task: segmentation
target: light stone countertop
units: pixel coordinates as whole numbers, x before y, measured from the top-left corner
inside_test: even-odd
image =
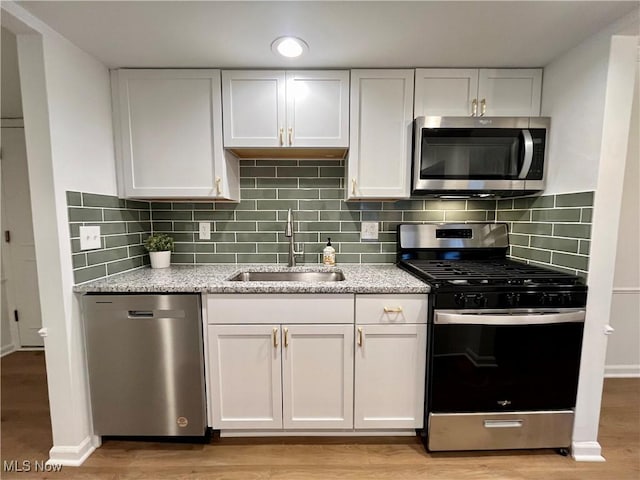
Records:
[[[112,276],[107,278],[76,285],[74,291],[80,293],[126,293],[197,292],[220,293],[401,293],[426,293],[430,291],[429,286],[408,273],[393,265],[370,265],[348,264],[329,267],[318,265],[303,265],[292,268],[280,265],[221,264],[209,265],[177,265],[164,269],[152,269],[147,267]],[[270,272],[277,271],[321,271],[330,272],[341,271],[346,280],[334,282],[294,282],[266,281],[257,282],[230,281],[226,280],[238,273],[248,271]]]

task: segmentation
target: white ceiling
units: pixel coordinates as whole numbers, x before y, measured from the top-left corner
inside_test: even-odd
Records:
[[[111,67],[257,67],[261,68],[356,67],[466,66],[503,67],[545,66],[554,58],[614,21],[638,7],[638,1],[505,1],[489,2],[477,1],[385,1],[363,2],[337,1],[282,2],[206,1],[19,1],[21,5],[77,45]],[[270,50],[271,41],[282,34],[302,37],[311,46],[308,54],[297,60],[278,59]]]

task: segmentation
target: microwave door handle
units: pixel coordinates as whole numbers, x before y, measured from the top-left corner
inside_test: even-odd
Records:
[[[524,156],[522,168],[518,176],[519,179],[526,179],[528,175],[532,165],[533,155],[533,142],[531,134],[529,130],[525,129],[521,131],[524,141]]]

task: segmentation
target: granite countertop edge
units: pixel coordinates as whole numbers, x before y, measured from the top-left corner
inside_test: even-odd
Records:
[[[147,267],[76,285],[73,290],[77,293],[220,293],[225,294],[294,293],[343,294],[398,294],[427,293],[431,290],[428,285],[410,274],[392,264],[378,265],[347,264],[334,267],[318,265],[304,265],[296,267],[289,267],[278,265],[226,264],[210,264],[208,265],[174,265],[166,269],[153,270]],[[343,272],[346,280],[338,282],[253,282],[229,281],[229,278],[242,271],[310,271]]]

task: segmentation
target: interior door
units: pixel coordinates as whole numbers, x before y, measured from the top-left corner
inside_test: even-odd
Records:
[[[3,237],[2,250],[3,268],[7,276],[7,288],[9,313],[13,322],[18,317],[17,330],[20,347],[34,347],[43,346],[43,340],[37,332],[42,326],[32,218],[26,150],[24,131],[22,127],[3,127],[1,131],[2,135],[2,203],[3,209],[2,232],[9,232],[10,241]]]

